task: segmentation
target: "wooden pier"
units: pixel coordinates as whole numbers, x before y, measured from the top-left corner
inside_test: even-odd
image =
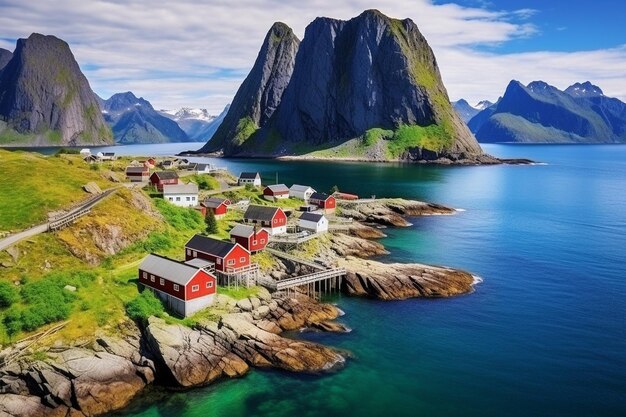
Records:
[[[227,268],[226,271],[217,271],[218,284],[229,287],[233,286],[237,288],[240,286],[248,287],[256,285],[259,279],[259,267],[257,263],[252,263],[249,265],[237,268]]]
[[[294,296],[298,294],[304,294],[315,299],[319,299],[323,295],[340,291],[343,278],[346,274],[345,268],[333,268],[322,271],[281,280],[276,280],[266,277],[260,278],[257,282],[272,291],[285,293],[290,296]]]

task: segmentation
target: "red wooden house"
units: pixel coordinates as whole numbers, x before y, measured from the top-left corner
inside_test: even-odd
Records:
[[[270,235],[284,234],[286,232],[287,216],[281,208],[277,207],[250,205],[244,214],[244,223],[256,225],[263,228],[267,228]]]
[[[284,184],[275,184],[277,185],[272,185],[265,187],[263,191],[263,195],[265,199],[274,201],[280,199],[289,198],[289,188]]]
[[[154,254],[149,254],[139,266],[139,283],[153,291],[165,304],[168,310],[178,315],[185,317],[189,316],[213,303],[216,292],[217,281],[211,265],[205,261],[202,266],[197,262],[192,264],[184,263]]]
[[[265,229],[247,225],[237,224],[230,232],[231,241],[240,245],[252,253],[255,253],[264,249],[269,241],[269,232]]]
[[[242,268],[250,266],[250,252],[239,244],[220,240],[200,235],[195,235],[185,244],[186,260],[190,260],[196,258],[207,260],[213,263],[216,271],[221,272],[230,273]]]
[[[231,203],[231,201],[227,199],[219,198],[206,198],[200,205],[206,209],[202,211],[205,217],[209,209],[214,215],[218,219],[222,217],[227,213],[228,207]]]
[[[174,171],[162,171],[153,173],[150,177],[150,183],[157,188],[157,190],[163,192],[163,185],[176,185],[179,183],[179,179],[178,174]]]
[[[149,177],[149,169],[144,166],[135,167],[137,166],[128,166],[125,171],[126,177],[129,181],[134,182],[144,182],[148,181]]]
[[[336,200],[334,196],[328,195],[324,193],[313,193],[309,199],[309,203],[317,206],[325,212],[330,213],[334,212],[336,208]]]

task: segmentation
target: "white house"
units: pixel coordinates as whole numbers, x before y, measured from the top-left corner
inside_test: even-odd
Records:
[[[89,148],[84,148],[80,150],[80,155],[84,158],[91,155],[91,152]]]
[[[213,165],[209,164],[204,164],[198,163],[195,170],[197,174],[206,174],[210,173],[214,171],[214,169]]]
[[[167,184],[163,185],[163,196],[165,200],[182,207],[193,207],[198,205],[198,186],[194,183],[187,184],[175,184],[169,185]]]
[[[289,197],[300,199],[306,201],[308,201],[311,195],[317,191],[312,188],[304,185],[295,184],[290,187],[289,192]]]
[[[107,160],[116,160],[117,158],[114,152],[99,152],[95,155],[99,158],[104,161]]]
[[[255,186],[261,186],[261,178],[259,173],[258,172],[252,173],[254,172],[242,172],[239,177],[238,180],[238,185],[244,185],[251,184]]]
[[[306,212],[301,215],[298,222],[300,229],[310,231],[317,233],[328,232],[328,219],[324,215],[315,213]]]

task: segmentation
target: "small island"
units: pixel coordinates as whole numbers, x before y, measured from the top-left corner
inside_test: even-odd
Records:
[[[454,214],[455,210],[441,205],[393,198],[364,198],[348,193],[316,190],[314,184],[275,184],[263,186],[258,172],[232,174],[224,169],[179,158],[119,158],[112,154],[92,154],[86,149],[81,153],[66,150],[47,157],[32,153],[0,151],[0,159],[9,178],[19,175],[27,164],[33,172],[6,194],[6,213],[0,216],[0,266],[3,278],[0,284],[2,344],[0,378],[0,411],[17,416],[94,416],[123,408],[152,383],[176,389],[204,386],[224,378],[241,377],[252,367],[271,367],[294,372],[318,373],[341,369],[351,353],[282,334],[307,327],[318,331],[349,332],[349,317],[338,321],[342,313],[337,306],[323,302],[331,294],[393,300],[417,297],[445,297],[470,293],[478,279],[466,271],[429,265],[386,263],[371,258],[388,253],[378,241],[386,227],[406,227],[410,216]]]

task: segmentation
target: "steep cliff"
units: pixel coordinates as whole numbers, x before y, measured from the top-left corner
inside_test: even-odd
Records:
[[[252,69],[238,90],[223,121],[211,139],[201,150],[202,152],[223,150],[227,153],[235,152],[260,126],[264,126],[273,114],[280,103],[283,93],[289,82],[293,71],[296,53],[300,42],[291,29],[283,23],[277,22],[271,28],[265,38],[258,56]]]
[[[102,118],[96,98],[87,80],[81,71],[67,43],[53,36],[32,34],[28,39],[18,39],[15,52],[0,74],[0,143],[7,145],[47,146],[52,145],[100,145],[112,143],[112,133]]]
[[[304,38],[298,49],[291,77],[277,105],[270,108],[265,120],[250,112],[238,113],[236,119],[240,121],[251,119],[244,134],[233,135],[223,131],[219,141],[211,142],[202,150],[223,150],[226,155],[270,156],[297,155],[311,153],[321,156],[334,156],[328,149],[335,147],[343,148],[342,156],[366,159],[435,160],[443,158],[454,161],[482,158],[482,149],[450,104],[433,52],[411,19],[399,20],[390,18],[375,10],[369,10],[348,21],[317,17],[306,29]],[[289,72],[285,70],[280,77],[282,86]],[[267,60],[262,49],[257,62]],[[248,79],[256,72],[256,65]]]

